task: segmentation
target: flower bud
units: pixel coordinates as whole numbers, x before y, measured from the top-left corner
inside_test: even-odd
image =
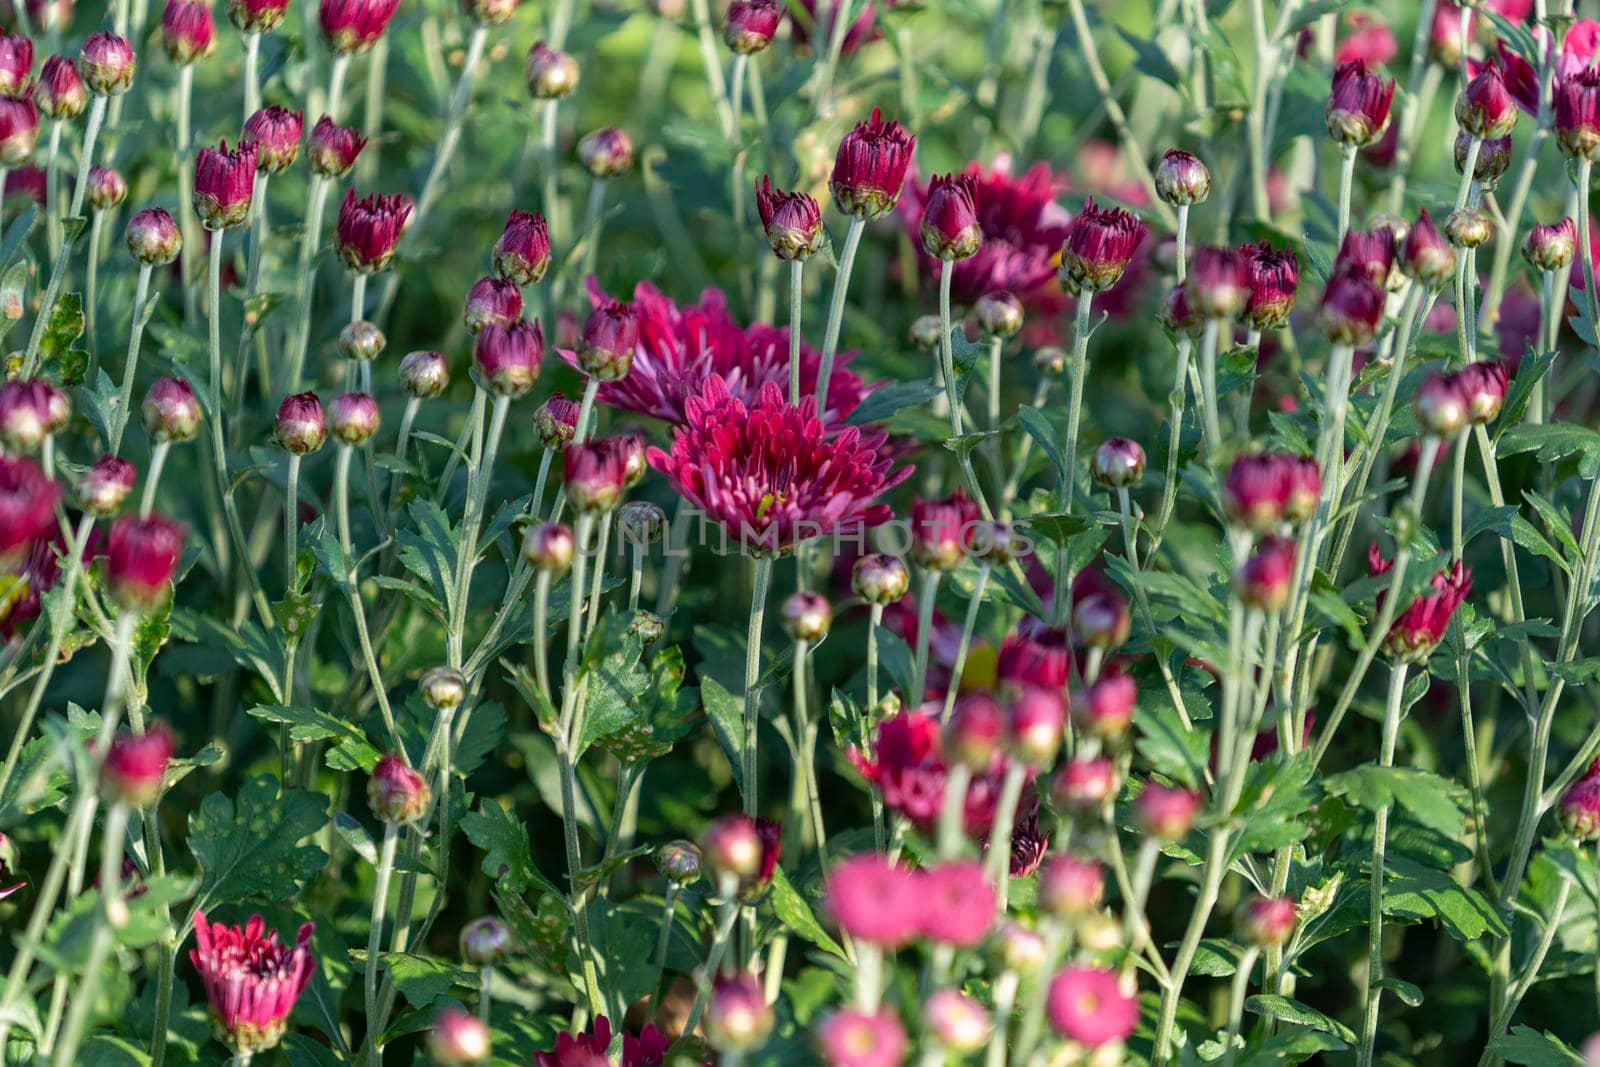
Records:
[[[921,245],[928,255],[943,261],[964,259],[974,255],[982,244],[983,235],[975,204],[975,180],[972,174],[933,176],[919,224]]]
[[[1015,336],[1021,329],[1024,323],[1024,310],[1019,300],[1013,294],[1003,291],[995,291],[980,297],[974,305],[974,316],[982,333],[987,337],[1008,338]]]
[[[160,208],[146,208],[136,213],[130,218],[125,231],[126,242],[130,252],[136,261],[145,266],[164,265],[173,261],[179,254],[182,244],[181,232],[168,212]]]
[[[53,55],[44,62],[35,90],[35,101],[41,113],[55,120],[72,119],[79,117],[87,107],[89,92],[73,62],[59,55]]]
[[[509,327],[520,320],[524,306],[523,297],[517,284],[509,279],[486,276],[478,280],[472,287],[465,301],[463,318],[468,330],[477,335],[486,325]]]
[[[1537,224],[1530,229],[1523,247],[1523,254],[1528,263],[1540,271],[1548,273],[1564,269],[1573,261],[1576,248],[1576,227],[1571,217],[1563,217],[1558,222],[1549,225]]]
[[[1059,691],[1038,686],[1028,686],[1012,701],[1008,725],[1010,752],[1021,761],[1035,768],[1047,767],[1053,763],[1059,751],[1066,721],[1066,702]]]
[[[544,338],[540,324],[519,320],[507,326],[490,323],[479,331],[474,348],[474,365],[482,379],[495,394],[515,398],[526,394],[534,385],[538,377],[544,352]]]
[[[946,988],[934,992],[926,1000],[923,1007],[923,1018],[928,1032],[941,1047],[959,1056],[969,1056],[986,1046],[990,1031],[990,1019],[987,1010],[975,999],[954,988]]]
[[[666,623],[660,616],[645,610],[634,611],[627,633],[638,636],[641,645],[648,646],[658,641],[665,633]]]
[[[552,256],[548,226],[543,216],[536,212],[513,210],[493,251],[492,262],[495,273],[522,286],[538,283],[546,275]]]
[[[363,444],[375,435],[381,423],[381,416],[377,403],[373,397],[365,393],[351,392],[336,396],[331,407],[331,427],[334,438],[346,445],[355,446]]]
[[[1244,246],[1240,251],[1246,257],[1249,294],[1241,319],[1252,329],[1263,331],[1283,328],[1296,302],[1299,273],[1298,259],[1292,248],[1277,249],[1264,240],[1257,244]]]
[[[1220,320],[1236,318],[1243,313],[1251,295],[1250,261],[1245,253],[1230,247],[1205,246],[1196,250],[1185,285],[1188,303],[1203,320]]]
[[[112,96],[125,92],[131,85],[136,69],[136,57],[128,40],[116,34],[102,31],[90,35],[80,51],[79,68],[81,76],[90,89],[98,95]]]
[[[336,228],[336,250],[347,268],[358,274],[370,274],[383,270],[392,261],[399,239],[411,221],[414,204],[407,194],[374,194],[359,199],[353,187],[348,189],[340,207]]]
[[[443,354],[435,351],[419,350],[407,354],[400,362],[399,375],[403,387],[410,396],[420,399],[425,399],[440,395],[448,385],[450,380],[448,365]]]
[[[680,887],[691,884],[699,879],[701,871],[701,851],[694,843],[684,840],[676,840],[660,846],[656,851],[655,860],[658,869],[667,880]]]
[[[1007,727],[1005,713],[989,693],[980,691],[963,696],[955,705],[944,731],[943,754],[946,761],[979,772],[987,771],[1000,751]]]
[[[1493,224],[1485,214],[1469,208],[1463,208],[1452,212],[1447,219],[1445,233],[1451,244],[1459,248],[1473,249],[1482,246],[1493,236]]]
[[[59,393],[47,380],[36,379],[13,379],[0,386],[0,442],[11,451],[28,454],[37,452],[51,432],[53,394]],[[66,397],[61,393],[63,403]]]
[[[516,11],[518,0],[461,0],[461,6],[464,13],[480,26],[496,26],[503,25],[511,19]]]
[[[1512,140],[1510,136],[1502,138],[1482,141],[1474,165],[1473,178],[1486,189],[1493,189],[1509,168],[1512,154]],[[1471,136],[1462,132],[1457,138],[1454,149],[1454,163],[1456,172],[1460,174],[1464,171],[1471,144]]]
[[[1067,354],[1058,346],[1049,345],[1036,349],[1033,355],[1033,364],[1036,372],[1042,377],[1054,379],[1062,377],[1065,372],[1067,363]]]
[[[525,79],[530,93],[538,100],[557,100],[569,96],[576,88],[580,79],[580,72],[576,61],[567,53],[550,49],[542,40],[530,47],[525,66]]]
[[[631,367],[639,340],[638,320],[629,306],[617,301],[609,301],[591,311],[583,326],[577,352],[577,365],[585,374],[604,382],[616,381],[625,377]]]
[[[1497,361],[1479,361],[1467,365],[1454,372],[1458,385],[1468,402],[1470,422],[1481,425],[1494,421],[1502,409],[1508,389],[1508,375],[1505,366]]]
[[[1518,120],[1518,106],[1507,88],[1498,64],[1491,62],[1482,65],[1458,95],[1455,104],[1455,116],[1462,131],[1467,135],[1485,140],[1497,139],[1508,136]]]
[[[916,318],[909,327],[908,337],[912,344],[925,352],[935,352],[940,348],[942,341],[942,326],[938,315],[924,315]]]
[[[1199,158],[1188,152],[1174,148],[1165,152],[1157,167],[1154,177],[1157,194],[1166,203],[1173,206],[1188,206],[1204,202],[1209,195],[1212,180],[1209,170]]]
[[[1245,943],[1263,949],[1279,947],[1287,942],[1296,922],[1296,908],[1293,900],[1286,898],[1274,898],[1257,895],[1248,900],[1240,910],[1237,921],[1240,937]]]
[[[736,54],[751,55],[761,52],[769,46],[779,27],[784,11],[778,0],[732,0],[724,19],[723,38],[728,47]]]
[[[1447,440],[1462,432],[1470,423],[1471,405],[1456,376],[1435,371],[1428,374],[1419,387],[1412,402],[1418,423],[1428,434]]]
[[[398,6],[398,0],[321,0],[318,12],[319,25],[326,44],[335,55],[347,55],[369,51],[384,34]]]
[[[705,1014],[706,1033],[714,1048],[727,1052],[745,1052],[760,1047],[771,1033],[775,1017],[757,980],[747,973],[717,978]]]
[[[15,98],[25,94],[34,59],[34,45],[29,37],[18,34],[0,32],[0,96]]]
[[[1456,254],[1454,249],[1439,233],[1425,207],[1419,213],[1416,224],[1408,230],[1400,251],[1400,262],[1406,274],[1430,290],[1437,290],[1450,282],[1456,271]]]
[[[87,177],[86,200],[92,211],[102,211],[117,207],[126,200],[128,189],[126,181],[120,172],[111,168],[92,166]]]
[[[209,4],[204,0],[167,0],[161,20],[161,34],[164,47],[170,59],[179,66],[188,65],[208,55],[215,45],[215,28]]]
[[[1370,279],[1349,273],[1337,273],[1328,281],[1319,313],[1326,335],[1331,343],[1351,347],[1358,347],[1372,342],[1382,315],[1385,298],[1382,288]]]
[[[873,553],[861,557],[854,566],[852,573],[852,587],[854,592],[870,604],[887,605],[900,599],[908,592],[910,577],[905,564],[897,557],[881,553]]]
[[[426,704],[436,712],[449,712],[458,707],[467,695],[467,681],[461,672],[446,666],[436,666],[423,673],[419,680],[419,689]]]
[[[615,439],[571,445],[563,451],[563,483],[567,498],[580,514],[595,514],[609,511],[618,505],[627,486],[626,458],[618,448]]]
[[[1009,523],[996,520],[979,520],[971,523],[971,532],[968,544],[973,556],[993,566],[1004,566],[1024,554],[1026,547],[1024,540]]]
[[[1358,60],[1338,65],[1333,73],[1329,98],[1326,107],[1326,127],[1331,138],[1340,144],[1349,147],[1364,147],[1378,142],[1387,130],[1395,85],[1393,79],[1386,83],[1377,75],[1368,70],[1366,64]]]
[[[1114,740],[1124,735],[1129,727],[1137,701],[1137,685],[1130,676],[1115,668],[1109,668],[1101,673],[1094,682],[1075,695],[1071,708],[1073,721],[1084,735],[1106,741]]]
[[[403,755],[392,753],[381,758],[370,775],[367,786],[367,796],[370,809],[383,822],[399,825],[411,824],[422,817],[431,799],[431,789],[427,781],[407,763]]]
[[[476,1016],[459,1008],[451,1007],[440,1012],[428,1034],[426,1047],[433,1062],[441,1067],[474,1067],[487,1061],[492,1052],[492,1042],[488,1024]]]
[[[1096,862],[1069,854],[1060,854],[1049,859],[1039,871],[1037,895],[1038,906],[1045,912],[1059,919],[1072,919],[1081,917],[1098,909],[1103,901],[1105,880],[1103,868]]]
[[[357,320],[347,324],[341,329],[337,342],[338,351],[346,359],[358,362],[368,362],[379,356],[386,346],[386,339],[383,333],[375,324],[365,320]]]
[[[841,140],[830,179],[830,187],[835,203],[842,212],[868,221],[887,215],[898,202],[915,147],[915,139],[896,121],[883,122],[879,108],[874,109],[869,119],[858,124]]]
[[[206,228],[216,230],[228,228],[242,224],[249,215],[257,166],[257,154],[254,142],[243,141],[230,150],[224,140],[217,148],[206,147],[199,150],[194,170],[192,202],[195,211]]]
[[[1297,543],[1292,537],[1268,536],[1257,545],[1251,555],[1235,572],[1234,589],[1241,602],[1247,606],[1265,612],[1280,611],[1287,603],[1296,563]]]
[[[1052,795],[1059,806],[1071,811],[1090,813],[1097,812],[1114,798],[1121,784],[1111,759],[1098,757],[1073,759],[1065,764],[1052,783]]]
[[[143,735],[119,734],[112,742],[101,765],[100,776],[102,790],[109,801],[143,809],[154,805],[161,795],[174,746],[171,734],[162,726],[158,724]]]
[[[312,391],[286,396],[278,408],[275,424],[275,437],[279,445],[293,455],[304,455],[316,452],[323,446],[327,435],[325,416],[318,396]]]
[[[575,542],[571,528],[561,523],[547,522],[530,526],[524,536],[522,548],[524,559],[537,569],[549,572],[553,577],[565,573],[570,567],[576,551]]]
[[[0,167],[16,167],[26,162],[35,150],[39,129],[39,110],[31,98],[0,97]]]
[[[1554,107],[1554,124],[1558,142],[1563,152],[1572,158],[1593,160],[1600,155],[1600,71],[1586,63],[1573,73],[1556,78],[1553,89]]]
[[[323,116],[313,128],[308,147],[308,160],[314,173],[322,177],[341,178],[352,169],[367,141],[355,129],[336,126],[329,116]]]
[[[822,640],[830,631],[832,620],[832,608],[827,598],[820,593],[810,592],[796,592],[784,601],[781,612],[784,629],[793,640],[813,643]]]
[[[512,938],[509,928],[499,919],[489,915],[468,922],[462,929],[459,936],[460,953],[464,961],[476,966],[491,966],[509,954],[512,948]]]
[[[259,170],[267,174],[277,174],[291,166],[298,157],[302,135],[303,113],[275,105],[256,110],[246,121],[243,128],[243,135],[257,144]]]
[[[1072,620],[1074,636],[1086,647],[1108,650],[1118,647],[1126,641],[1130,630],[1130,618],[1127,604],[1119,595],[1109,592],[1095,592],[1081,598],[1073,605]]]
[[[98,460],[80,478],[77,488],[78,499],[85,512],[100,517],[109,517],[119,510],[136,481],[136,470],[131,462],[107,454]]]
[[[1164,841],[1177,841],[1187,834],[1200,808],[1201,802],[1197,794],[1182,788],[1164,786],[1154,782],[1148,782],[1134,801],[1134,819],[1141,832]]]
[[[263,33],[272,31],[280,25],[287,11],[289,0],[228,0],[228,14],[235,27],[245,33]]]
[[[648,501],[634,501],[623,506],[618,513],[618,534],[626,544],[642,548],[663,534],[666,527],[666,514],[660,506]]]
[[[1097,483],[1109,488],[1124,488],[1137,483],[1142,476],[1146,463],[1146,457],[1143,449],[1137,442],[1125,437],[1114,437],[1106,440],[1095,451],[1092,462],[1092,474]]]
[[[621,176],[631,168],[634,151],[632,141],[625,132],[615,127],[606,127],[587,134],[578,142],[576,153],[580,163],[596,180],[605,180]]]
[[[706,867],[716,882],[720,883],[726,878],[742,881],[756,877],[760,873],[764,857],[764,849],[754,821],[747,816],[741,814],[721,817],[709,826],[702,837],[701,847]]]
[[[1046,950],[1044,940],[1038,933],[1016,922],[1007,922],[998,931],[996,940],[1002,965],[1006,969],[1022,975],[1029,975],[1037,971],[1045,962]]]
[[[1077,942],[1082,951],[1092,959],[1102,962],[1110,962],[1112,957],[1119,954],[1123,946],[1121,923],[1105,911],[1090,911],[1078,920],[1075,931]]]
[[[1558,804],[1558,821],[1563,831],[1570,837],[1580,842],[1590,841],[1600,837],[1600,778],[1584,777],[1572,784],[1562,796]]]
[[[183,380],[163,377],[152,384],[144,399],[142,407],[143,423],[147,433],[157,442],[183,442],[192,439],[198,431],[202,416],[200,406],[190,386]]]
[[[1073,293],[1105,291],[1115,285],[1121,278],[1146,233],[1146,226],[1135,216],[1119,208],[1101,208],[1089,197],[1082,210],[1069,225],[1061,254],[1060,276],[1063,286]]]
[[[552,450],[561,450],[574,438],[581,409],[580,404],[554,393],[536,410],[534,418],[534,428],[544,448]]]
[[[126,515],[114,522],[107,541],[106,574],[108,586],[119,604],[132,611],[149,611],[167,597],[183,547],[184,530],[176,523],[154,514],[142,518]]]

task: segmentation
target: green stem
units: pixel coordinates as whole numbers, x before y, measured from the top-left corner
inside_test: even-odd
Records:
[[[1079,433],[1085,379],[1087,374],[1087,351],[1090,332],[1089,323],[1092,305],[1092,293],[1086,290],[1078,296],[1075,315],[1073,347],[1069,372],[1070,384],[1067,427],[1062,443],[1063,462],[1058,485],[1058,507],[1066,514],[1073,513],[1077,442]],[[1054,617],[1059,625],[1064,621],[1070,606],[1069,592],[1071,581],[1067,548],[1061,545],[1057,551],[1054,579]]]
[[[802,338],[801,325],[803,298],[803,279],[804,259],[795,259],[790,262],[790,317],[789,344],[790,404],[798,406],[800,399],[801,384],[800,379],[801,364],[800,351]]]
[[[719,917],[712,944],[699,980],[696,995],[685,1022],[684,1033],[693,1033],[705,1008],[711,989],[729,945],[731,932],[739,913],[739,908],[731,892],[726,892],[724,901],[720,904]]]
[[[1370,871],[1369,942],[1367,982],[1361,1046],[1358,1059],[1359,1067],[1370,1067],[1373,1061],[1383,973],[1382,941],[1384,870],[1390,804],[1383,804],[1375,813]],[[1392,767],[1401,713],[1407,670],[1404,660],[1395,663],[1392,670],[1383,726],[1379,766],[1386,770]]]
[[[292,393],[300,389],[309,344],[315,291],[315,258],[318,250],[327,198],[332,182],[328,175],[316,174],[308,187],[307,205],[297,273],[295,307],[299,326],[289,362],[289,371],[281,391]],[[340,57],[335,63],[346,62],[345,57]]]
[[[245,31],[243,35],[244,55],[244,67],[243,80],[244,90],[243,119],[247,120],[261,108],[261,95],[258,69],[259,65],[260,35],[259,31]]]
[[[757,685],[759,679],[763,622],[773,563],[770,557],[762,555],[755,558],[752,568],[752,596],[748,622],[743,701],[744,737],[742,751],[742,769],[744,789],[744,812],[752,818],[758,813],[758,754],[760,695]],[[869,647],[875,649],[875,640],[869,636]],[[869,664],[874,656],[869,651]]]
[[[1224,1067],[1231,1067],[1236,1062],[1239,1049],[1236,1044],[1240,1033],[1245,1000],[1254,966],[1260,954],[1260,948],[1252,946],[1247,949],[1237,965],[1230,987],[1228,1006],[1228,1024],[1224,1044],[1226,1050],[1223,1060]]]
[[[127,805],[119,801],[110,807],[102,831],[103,844],[100,871],[100,890],[103,906],[97,914],[94,932],[78,995],[73,998],[62,1041],[56,1047],[51,1067],[69,1067],[76,1063],[76,1055],[84,1037],[89,1014],[98,998],[91,993],[99,988],[101,972],[112,949],[116,931],[128,922],[128,911],[120,892],[122,862],[129,810]]]
[[[334,494],[337,530],[341,548],[341,566],[344,570],[338,582],[344,589],[356,627],[358,639],[370,682],[391,744],[398,744],[399,735],[387,695],[386,686],[370,639],[351,540],[349,514],[349,467],[355,450],[352,446],[341,443],[338,447],[335,471]]]
[[[960,684],[987,581],[991,570],[991,564],[987,559],[979,562],[977,575],[966,613],[954,663],[941,714],[941,722],[948,723],[960,689]]]
[[[297,538],[299,522],[298,506],[299,492],[299,476],[302,457],[297,453],[289,453],[287,469],[284,534],[285,568],[285,588],[286,596],[294,592],[298,584],[298,561]]]
[[[866,222],[862,216],[852,216],[847,231],[831,297],[816,390],[816,414],[822,419],[826,413],[829,387],[834,365],[852,270]]]
[[[925,691],[933,615],[942,572],[933,568],[924,568],[922,584],[919,591],[916,644],[914,667],[914,684],[912,693],[907,695],[916,703],[920,703]]]
[[[394,868],[398,840],[399,824],[386,821],[377,866],[369,926],[364,975],[364,1002],[368,1026],[365,1038],[365,1063],[369,1065],[382,1064],[377,1030],[379,958],[389,887]]]

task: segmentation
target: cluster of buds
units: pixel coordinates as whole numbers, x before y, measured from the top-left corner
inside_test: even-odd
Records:
[[[1320,471],[1314,459],[1285,453],[1266,452],[1240,456],[1232,463],[1221,488],[1221,500],[1224,513],[1232,525],[1259,535],[1275,532],[1284,524],[1297,524],[1311,518],[1321,493]]]

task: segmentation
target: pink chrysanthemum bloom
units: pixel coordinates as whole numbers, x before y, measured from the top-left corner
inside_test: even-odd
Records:
[[[1554,122],[1558,143],[1568,156],[1592,161],[1600,155],[1600,70],[1585,66],[1575,72],[1556,81],[1554,85]]]
[[[611,1025],[606,1015],[595,1016],[589,1031],[580,1034],[564,1033],[558,1035],[553,1049],[534,1053],[534,1067],[592,1067],[596,1064],[609,1064],[607,1053],[612,1041]],[[618,1067],[660,1067],[664,1063],[670,1040],[653,1025],[646,1025],[638,1035],[623,1032],[621,1057]]]
[[[1251,328],[1262,331],[1280,328],[1286,324],[1295,302],[1299,275],[1299,261],[1292,248],[1276,249],[1264,240],[1257,244],[1244,246],[1241,250],[1247,258],[1249,294],[1242,318]]]
[[[841,930],[852,938],[884,947],[896,947],[912,939],[918,933],[921,907],[925,900],[924,880],[905,867],[874,854],[859,854],[838,863],[828,875],[826,891],[827,906]]]
[[[1495,54],[1487,64],[1469,63],[1469,68],[1475,76],[1485,65],[1497,68],[1506,89],[1519,108],[1530,116],[1537,116],[1539,110],[1540,80],[1537,70],[1513,50],[1503,38],[1495,41]],[[1590,19],[1578,19],[1569,26],[1563,40],[1561,52],[1555,57],[1554,77],[1558,81],[1568,77],[1588,66],[1600,40],[1600,24]]]
[[[203,224],[214,231],[242,224],[249,214],[257,165],[257,150],[254,142],[246,141],[231,149],[224,140],[217,148],[202,148],[198,154],[193,181],[193,205]]]
[[[1471,572],[1461,560],[1456,560],[1449,568],[1436,573],[1429,583],[1429,591],[1418,596],[1395,618],[1385,639],[1384,649],[1399,660],[1424,661],[1444,637],[1454,612],[1470,593],[1472,587]],[[1369,548],[1369,572],[1374,576],[1385,574],[1395,565],[1383,556],[1374,542]],[[1379,595],[1377,606],[1381,611],[1387,591]]]
[[[678,306],[651,283],[639,283],[628,306],[639,324],[639,343],[627,377],[600,385],[597,401],[613,408],[642,414],[680,426],[687,421],[688,400],[702,391],[710,377],[721,377],[729,392],[748,406],[755,406],[765,384],[774,383],[787,390],[789,379],[789,330],[758,323],[742,328],[730,314],[724,294],[716,287],[703,290],[698,304]],[[846,419],[871,389],[845,367],[856,353],[838,352],[828,387],[828,407],[823,420],[830,428]],[[814,396],[821,365],[820,352],[801,341],[801,396]],[[589,284],[590,305],[597,308],[613,300],[592,278]],[[578,364],[576,352],[561,350],[562,357],[575,368]]]
[[[830,438],[809,396],[790,406],[777,384],[766,383],[752,405],[733,395],[722,377],[712,376],[701,393],[687,402],[686,426],[676,430],[670,453],[652,447],[649,463],[670,478],[679,492],[746,544],[766,554],[785,554],[800,542],[842,527],[877,526],[889,517],[890,509],[875,500],[911,474],[911,467],[893,468],[893,460],[882,455],[883,433],[864,436],[853,426]]]
[[[175,522],[153,514],[147,517],[123,516],[113,525],[109,534],[107,560],[107,582],[118,602],[131,610],[149,610],[164,597],[174,577],[183,546],[184,529]]]
[[[543,278],[551,262],[551,247],[547,222],[543,216],[536,212],[512,210],[491,255],[495,274],[523,286],[537,283]]]
[[[274,174],[286,169],[294,163],[299,154],[303,125],[303,113],[280,106],[273,105],[258,110],[247,119],[243,128],[244,136],[257,144],[258,168],[265,173]]]
[[[337,54],[347,54],[369,50],[385,32],[399,4],[399,0],[321,0],[319,8],[319,22],[323,36],[331,51]]]
[[[1031,801],[1025,814],[1019,811],[1013,828],[1009,872],[1012,878],[1026,878],[1039,869],[1049,848],[1050,840],[1040,825],[1037,794],[1032,794]]]
[[[31,459],[0,456],[0,565],[13,562],[22,555],[33,541],[49,534],[54,524],[54,508],[61,490]]]
[[[907,1054],[908,1040],[904,1029],[898,1018],[888,1009],[881,1009],[875,1013],[853,1010],[838,1011],[824,1019],[816,1031],[816,1039],[826,1067],[901,1067]]]
[[[1136,997],[1123,991],[1115,971],[1074,964],[1064,969],[1052,979],[1048,993],[1047,1010],[1052,1025],[1067,1039],[1092,1047],[1096,1047],[1128,1038],[1138,1021],[1139,1011]]]
[[[336,231],[336,247],[341,258],[349,269],[357,273],[368,274],[382,270],[391,260],[400,237],[406,229],[414,207],[412,199],[406,194],[374,194],[359,199],[353,187],[348,190],[340,208]]]
[[[34,54],[33,42],[29,37],[0,30],[0,96],[15,97],[23,93],[32,69]]]
[[[803,192],[791,192],[773,187],[770,176],[765,176],[755,187],[755,199],[764,232],[774,252],[780,259],[805,261],[820,248],[827,234],[822,223],[820,206],[812,196]]]
[[[941,812],[947,773],[941,753],[940,725],[937,716],[910,710],[886,719],[878,725],[871,757],[855,747],[846,752],[853,765],[880,793],[886,806],[925,830],[935,826]],[[968,833],[976,838],[985,835],[993,822],[1004,765],[999,759],[985,772],[975,772],[965,800],[964,823]]]
[[[1336,65],[1358,61],[1373,66],[1385,64],[1395,57],[1398,46],[1393,32],[1387,24],[1358,12],[1351,12],[1345,20],[1351,32],[1340,40],[1335,50],[1334,61]]]
[[[879,218],[893,209],[899,199],[917,140],[896,121],[883,121],[880,109],[874,108],[869,119],[856,125],[842,140],[837,153],[830,184],[834,200],[841,211],[867,220]]]
[[[1060,279],[1070,292],[1102,292],[1114,286],[1127,268],[1146,233],[1146,227],[1138,217],[1120,208],[1101,208],[1090,196],[1082,210],[1069,225],[1061,254]]]
[[[1498,65],[1489,63],[1481,66],[1458,96],[1455,107],[1457,122],[1463,132],[1482,139],[1494,139],[1506,137],[1515,126],[1518,114],[1517,103],[1508,88]]]
[[[308,922],[299,928],[294,947],[279,943],[277,931],[267,932],[261,915],[254,915],[244,927],[209,922],[203,912],[194,913],[196,945],[188,954],[205,987],[214,1031],[235,1053],[255,1053],[275,1047],[286,1030],[289,1015],[317,966],[309,945],[314,926]]]
[[[1380,140],[1388,127],[1395,83],[1392,79],[1386,82],[1378,75],[1369,71],[1365,63],[1354,61],[1338,65],[1334,70],[1326,112],[1326,125],[1330,136],[1339,144],[1363,147]]]
[[[1007,290],[1020,300],[1031,319],[1047,319],[1062,312],[1067,300],[1056,283],[1056,257],[1067,237],[1070,215],[1055,199],[1066,183],[1045,164],[1037,164],[1020,176],[1012,175],[1008,157],[1001,157],[987,170],[979,162],[970,163],[959,177],[971,179],[973,204],[982,239],[975,253],[952,264],[952,299],[958,305],[971,305],[988,293]],[[930,185],[912,181],[907,186],[901,213],[911,234],[918,234],[930,200]],[[924,277],[936,284],[942,263],[925,252],[919,258]]]
[[[926,871],[920,878],[921,903],[917,917],[922,933],[932,940],[960,947],[969,947],[982,941],[995,921],[997,899],[995,891],[985,875],[981,864],[975,861],[955,861],[941,864]]]
[[[203,0],[167,0],[161,20],[161,33],[164,46],[171,60],[180,65],[190,64],[208,55],[215,45],[215,27],[209,4]]]
[[[980,519],[979,507],[959,488],[944,500],[915,499],[912,504],[910,558],[922,567],[940,571],[954,570],[965,558],[975,525]]]

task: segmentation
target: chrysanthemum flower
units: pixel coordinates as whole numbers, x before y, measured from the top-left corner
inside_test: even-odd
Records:
[[[941,752],[940,726],[937,717],[916,710],[892,716],[879,724],[870,757],[854,747],[846,752],[853,765],[880,793],[886,806],[926,830],[935,826],[941,812],[947,775]],[[999,759],[986,771],[974,775],[965,800],[964,821],[968,833],[979,838],[986,834],[993,822],[1004,764]]]
[[[611,1024],[606,1016],[598,1015],[589,1030],[580,1034],[560,1033],[552,1049],[534,1053],[534,1067],[591,1067],[597,1055],[600,1063],[609,1063],[607,1056],[612,1040]],[[618,1067],[658,1067],[663,1063],[670,1044],[669,1038],[653,1025],[647,1025],[637,1035],[623,1032],[621,1057]]]
[[[918,921],[922,934],[935,941],[960,947],[969,947],[981,941],[993,925],[996,915],[997,897],[993,886],[986,877],[981,864],[975,861],[950,861],[929,869],[919,878],[921,899]]]
[[[895,947],[912,939],[919,931],[920,909],[925,899],[926,888],[920,877],[908,869],[873,853],[855,855],[837,864],[827,875],[826,905],[841,929],[852,938],[885,947]]]
[[[359,199],[353,187],[348,189],[340,208],[336,230],[336,248],[341,258],[349,269],[357,273],[369,274],[382,270],[392,259],[397,244],[408,224],[415,204],[407,194],[373,194]]]
[[[1124,1039],[1132,1033],[1139,1016],[1137,999],[1123,990],[1115,971],[1074,964],[1055,975],[1049,987],[1047,1006],[1050,1021],[1063,1036],[1084,1045],[1095,1047]]]
[[[288,1017],[317,966],[309,945],[314,926],[308,922],[300,927],[293,947],[279,943],[277,931],[267,932],[263,918],[255,914],[243,928],[209,921],[203,912],[195,912],[196,947],[188,954],[205,987],[214,1031],[217,1037],[237,1053],[254,1053],[275,1047],[287,1028]]]
[[[826,1067],[902,1067],[908,1048],[908,1040],[903,1026],[890,1009],[881,1009],[876,1012],[849,1010],[836,1012],[822,1021],[816,1032],[816,1039]]]
[[[337,54],[347,54],[369,50],[385,32],[399,4],[399,0],[321,0],[319,7],[319,22],[323,36],[330,50]]]
[[[1397,658],[1414,661],[1424,660],[1443,639],[1455,610],[1465,601],[1472,588],[1471,572],[1461,560],[1456,560],[1450,567],[1435,574],[1429,584],[1428,591],[1417,596],[1394,620],[1385,638],[1384,649]],[[1385,574],[1394,566],[1393,561],[1384,557],[1374,542],[1369,548],[1369,572],[1374,576]],[[1379,595],[1377,606],[1381,611],[1387,591]]]

